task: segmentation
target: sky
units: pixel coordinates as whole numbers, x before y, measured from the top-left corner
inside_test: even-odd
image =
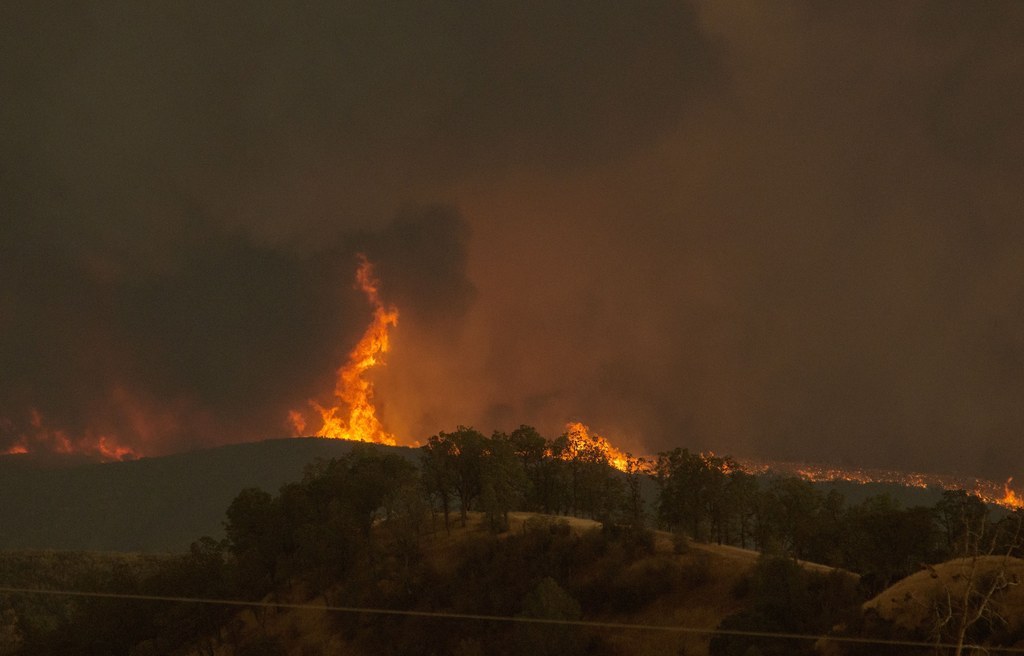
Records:
[[[678,2],[379,3],[101,2],[3,3],[0,21],[0,451],[30,433],[52,449],[57,433],[76,446],[108,435],[144,456],[289,435],[288,411],[331,392],[335,373],[371,318],[372,308],[352,283],[360,252],[374,262],[384,298],[401,312],[386,365],[372,373],[381,421],[406,444],[463,424],[488,432],[530,424],[552,437],[576,419],[637,454],[681,447],[739,456],[1024,477],[1024,6],[1019,2]]]

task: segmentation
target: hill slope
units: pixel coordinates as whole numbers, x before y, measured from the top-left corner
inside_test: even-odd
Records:
[[[181,551],[201,535],[221,536],[225,510],[241,489],[256,486],[274,494],[283,484],[300,480],[305,466],[317,458],[328,459],[346,454],[355,443],[342,440],[315,438],[287,438],[228,446],[126,462],[90,464],[73,459],[35,458],[27,456],[0,456],[0,549],[46,549],[162,552]],[[905,506],[932,505],[940,496],[939,490],[910,488],[894,484],[863,484],[847,482],[815,483],[821,490],[837,489],[852,503],[874,494],[889,494]],[[656,508],[657,487],[652,480],[643,480],[642,494],[649,510]],[[382,449],[419,461],[418,448],[377,446]]]
[[[999,575],[1006,577],[1008,584],[997,589],[991,596],[990,608],[997,611],[1008,633],[1017,634],[1024,632],[1024,591],[1018,583],[1024,578],[1024,559],[992,555],[973,558],[960,558],[924,569],[898,582],[865,604],[865,610],[874,612],[881,618],[908,632],[933,630],[937,615],[949,611],[949,599],[954,600],[953,614],[964,611],[956,604],[969,592],[972,613],[978,603],[978,596],[989,591],[992,577]]]
[[[241,489],[256,486],[274,493],[283,484],[301,479],[304,467],[315,459],[337,457],[349,451],[354,443],[342,440],[311,438],[292,438],[234,445],[135,461],[48,468],[14,456],[1,459],[0,467],[0,549],[41,549],[135,551],[184,551],[192,541],[203,535],[221,536],[225,510]],[[397,447],[380,447],[414,458],[419,456],[415,449]]]
[[[587,519],[544,516],[535,513],[512,512],[509,532],[500,536],[489,535],[480,513],[470,513],[469,527],[454,526],[448,534],[441,529],[424,537],[425,567],[435,573],[437,588],[449,591],[434,596],[429,611],[479,612],[479,606],[461,607],[475,583],[466,577],[467,572],[488,576],[487,572],[467,565],[467,561],[501,563],[500,570],[518,569],[510,578],[535,581],[537,562],[560,560],[550,552],[574,555],[570,562],[552,568],[563,571],[557,583],[580,598],[586,621],[669,627],[690,627],[694,632],[555,627],[520,627],[510,624],[433,618],[411,619],[364,614],[357,622],[344,613],[332,613],[320,608],[272,608],[258,620],[250,611],[239,612],[233,620],[240,629],[239,642],[257,644],[264,639],[276,649],[267,653],[343,653],[357,655],[392,652],[403,633],[458,634],[460,653],[486,653],[480,633],[499,632],[512,642],[511,653],[524,653],[525,634],[536,631],[543,640],[532,653],[558,653],[569,656],[595,649],[595,653],[640,655],[669,654],[708,655],[709,634],[700,632],[713,630],[728,616],[750,606],[749,581],[759,562],[757,553],[688,541],[680,554],[674,548],[671,534],[655,531],[652,551],[626,555],[615,541],[601,534],[600,523]],[[530,541],[525,534],[563,525],[574,539],[557,540],[541,553],[518,552]],[[510,584],[494,585],[503,579],[500,575],[487,582],[485,598],[499,598],[509,594]],[[315,605],[340,599],[349,604],[353,597],[338,590],[310,601]],[[282,597],[293,604],[304,602],[301,585]],[[211,652],[219,656],[237,653],[234,645],[225,643]],[[551,645],[567,634],[574,636],[562,650]],[[809,571],[834,571],[821,565],[804,564]],[[493,545],[522,541],[507,552]],[[567,544],[585,544],[590,546],[561,553]],[[188,653],[200,656],[204,651],[197,649]],[[857,577],[840,572],[852,582]],[[494,554],[505,556],[491,561]]]

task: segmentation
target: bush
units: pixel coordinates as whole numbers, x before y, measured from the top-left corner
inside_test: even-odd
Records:
[[[237,656],[287,656],[287,652],[279,640],[270,636],[265,636],[254,639],[240,647],[236,653]]]
[[[672,540],[674,553],[680,555],[688,553],[691,550],[689,538],[683,533],[679,531],[673,533]]]
[[[681,575],[682,583],[688,588],[696,588],[704,586],[711,581],[711,577],[710,557],[704,553],[696,553],[686,560],[681,569]]]
[[[654,554],[654,532],[639,525],[606,523],[602,525],[601,532],[608,540],[620,543],[631,557],[635,557],[640,554]]]
[[[607,605],[613,610],[623,612],[633,612],[652,602],[660,596],[671,591],[679,586],[683,579],[683,568],[675,559],[663,556],[647,558],[634,563],[624,569],[619,569],[618,573],[605,587],[611,593]]]

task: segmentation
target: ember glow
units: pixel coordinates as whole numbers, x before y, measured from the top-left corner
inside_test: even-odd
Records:
[[[349,355],[346,363],[338,370],[333,403],[324,405],[313,399],[308,402],[319,416],[322,425],[315,434],[322,437],[396,445],[395,437],[384,429],[375,411],[373,383],[365,376],[371,368],[384,363],[383,359],[389,348],[389,328],[397,324],[399,314],[397,308],[382,301],[379,294],[379,283],[374,274],[372,264],[361,254],[355,278],[358,288],[362,290],[374,309],[372,321]],[[307,420],[301,411],[292,410],[288,415],[296,436],[306,435]]]
[[[57,453],[66,455],[77,454],[104,461],[117,461],[135,459],[142,455],[129,447],[122,445],[116,437],[87,430],[84,434],[73,436],[63,429],[51,426],[39,411],[33,407],[29,414],[29,430],[22,432],[13,445],[3,452],[3,455],[15,455],[39,452]]]
[[[1011,488],[1012,477],[1002,484],[975,477],[868,468],[844,467],[820,463],[803,463],[779,461],[760,461],[749,459],[734,460],[725,458],[722,466],[724,472],[741,471],[756,475],[773,474],[796,477],[812,482],[824,482],[843,481],[861,484],[879,483],[921,488],[933,487],[945,490],[963,490],[987,503],[994,504],[1010,509],[1024,509],[1024,495]],[[605,438],[594,433],[582,422],[570,422],[565,426],[569,447],[563,457],[568,458],[591,451],[603,454],[611,465],[622,471],[627,471],[628,455],[614,446]],[[699,454],[709,463],[714,461],[715,454],[709,452]]]
[[[1011,488],[1012,477],[1002,484],[981,478],[948,474],[939,474],[868,468],[843,467],[819,463],[767,462],[741,459],[738,463],[743,470],[753,474],[774,473],[789,476],[795,476],[813,482],[844,481],[863,484],[873,483],[892,484],[922,488],[933,487],[945,490],[964,490],[985,502],[1013,509],[1024,509],[1024,497]]]

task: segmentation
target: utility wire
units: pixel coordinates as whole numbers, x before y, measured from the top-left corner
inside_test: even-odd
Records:
[[[669,625],[553,619],[495,615],[345,606],[318,604],[189,597],[13,587],[0,586],[0,594],[42,595],[115,599],[138,601],[187,603],[256,608],[268,608],[398,616],[456,620],[486,621],[531,624],[558,625],[600,629],[655,631],[700,635],[717,635],[754,638],[812,641],[823,640],[842,643],[936,649],[956,649],[958,645],[947,643],[778,632],[737,630],[714,628],[704,628]],[[1024,654],[1024,647],[985,647],[986,653],[1011,653]],[[982,648],[974,645],[964,645],[964,647]]]

